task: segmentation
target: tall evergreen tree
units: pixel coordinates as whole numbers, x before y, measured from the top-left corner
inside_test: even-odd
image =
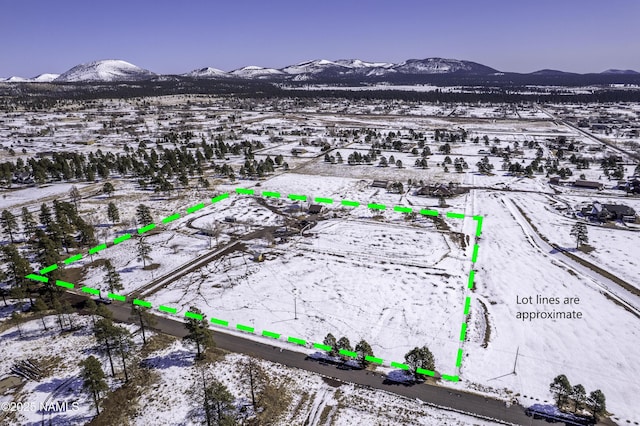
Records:
[[[574,413],[576,413],[584,408],[585,403],[587,399],[586,391],[583,385],[579,384],[572,387],[571,398],[574,403]]]
[[[358,355],[358,360],[363,367],[365,367],[370,363],[366,359],[366,357],[373,357],[373,351],[370,345],[365,340],[361,340],[355,347],[355,351]]]
[[[112,223],[114,225],[118,222],[120,221],[119,211],[115,203],[111,202],[108,205],[107,214],[109,219]]]
[[[106,194],[110,197],[113,192],[115,192],[115,189],[112,183],[108,182],[107,182],[103,185],[102,192]]]
[[[104,264],[104,268],[106,272],[105,282],[110,292],[114,293],[123,289],[122,281],[120,275],[115,268],[107,258]]]
[[[13,233],[18,230],[18,226],[16,218],[10,211],[5,209],[0,216],[0,225],[2,226],[3,232],[9,236],[11,244],[15,243],[14,242]]]
[[[590,393],[587,402],[590,410],[591,410],[593,417],[597,420],[601,417],[606,415],[606,399],[604,395],[601,390],[595,390]]]
[[[141,260],[143,263],[143,268],[146,268],[146,261],[150,261],[153,259],[149,255],[152,250],[151,246],[147,243],[144,237],[139,237],[137,244],[137,248],[138,260]]]
[[[416,347],[407,353],[404,358],[406,362],[413,370],[416,377],[420,377],[422,375],[416,370],[423,369],[431,371],[435,371],[435,360],[433,355],[426,345],[422,347]]]
[[[337,355],[338,351],[337,346],[337,341],[335,337],[330,333],[328,333],[325,337],[323,341],[323,344],[327,346],[331,347],[330,353],[328,353],[332,356],[333,356]]]
[[[185,325],[188,333],[183,339],[195,344],[197,350],[196,359],[201,359],[203,353],[207,348],[216,346],[213,339],[213,333],[209,327],[206,319],[202,312],[196,307],[191,306],[190,312],[194,314],[198,315],[202,318],[200,319],[189,317]]]
[[[205,418],[207,426],[218,425],[231,425],[235,424],[233,413],[234,406],[232,405],[234,398],[225,385],[214,379],[205,381],[203,377],[204,394],[203,403]]]
[[[41,320],[45,331],[48,330],[45,320],[45,314],[49,309],[48,307],[42,298],[38,298],[32,306],[31,308],[32,310]]]
[[[112,356],[115,349],[116,343],[115,341],[117,336],[118,331],[109,318],[102,318],[95,322],[94,330],[94,334],[98,343],[98,350],[107,355],[109,359],[112,377],[115,377],[115,371]]]
[[[572,227],[570,235],[576,237],[576,248],[579,248],[581,244],[588,243],[588,232],[586,224],[582,222],[576,222]]]
[[[22,208],[21,216],[23,228],[26,238],[30,238],[34,235],[36,228],[37,223],[33,217],[32,213],[31,213],[26,206]]]
[[[94,356],[90,356],[80,364],[82,368],[83,388],[91,392],[96,410],[97,414],[100,414],[99,405],[100,397],[102,393],[108,390],[104,372],[100,363]]]
[[[557,404],[558,407],[562,409],[572,392],[572,387],[567,377],[563,374],[555,377],[553,381],[550,385],[550,392],[555,395]]]
[[[26,283],[25,276],[31,272],[31,266],[29,261],[20,254],[15,245],[11,244],[2,247],[2,259],[8,264],[7,275],[7,279],[13,283],[13,287],[21,286]]]
[[[44,228],[48,228],[53,221],[51,210],[45,203],[42,203],[40,208],[39,219],[40,223],[46,227]]]
[[[153,223],[153,218],[150,211],[149,207],[143,204],[139,204],[136,210],[136,217],[139,224],[139,225],[144,226],[148,225],[152,223]]]
[[[149,309],[136,305],[132,305],[131,315],[131,319],[136,321],[140,324],[140,328],[142,335],[143,339],[143,343],[145,346],[147,342],[146,338],[146,334],[145,330],[156,325],[157,321],[155,317],[147,310]]]

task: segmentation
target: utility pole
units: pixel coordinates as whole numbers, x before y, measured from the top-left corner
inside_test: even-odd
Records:
[[[517,361],[519,353],[519,347],[518,345],[516,355],[514,363],[513,371],[512,374],[517,375],[516,370]]]
[[[297,314],[297,288],[294,287],[293,291],[294,301],[294,319],[296,320],[298,319]]]

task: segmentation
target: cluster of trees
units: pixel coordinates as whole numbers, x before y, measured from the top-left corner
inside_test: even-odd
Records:
[[[138,143],[137,149],[124,145],[124,153],[103,152],[100,148],[87,154],[69,151],[52,153],[50,158],[29,158],[26,162],[22,159],[0,163],[0,184],[10,188],[14,174],[23,173],[31,175],[36,183],[42,184],[48,181],[65,181],[78,180],[93,181],[98,177],[105,179],[115,173],[121,176],[129,176],[137,178],[147,186],[154,186],[159,191],[172,190],[174,185],[166,185],[173,179],[184,186],[190,176],[203,176],[203,167],[212,166],[214,172],[225,175],[230,173],[228,169],[214,163],[214,158],[225,159],[227,154],[243,155],[248,159],[253,159],[253,150],[263,146],[259,141],[244,141],[231,144],[225,143],[220,135],[211,143],[207,143],[202,136],[201,143],[189,142],[194,135],[188,131],[180,135],[170,132],[158,140],[156,148],[148,148],[144,141]],[[175,144],[174,148],[163,147],[162,142]]]
[[[365,368],[369,363],[366,358],[373,357],[373,351],[370,345],[364,340],[362,340],[356,344],[355,348],[352,347],[348,338],[344,336],[337,340],[331,333],[328,333],[324,339],[323,344],[330,347],[329,356],[339,356],[344,360],[350,359],[352,358],[340,353],[341,350],[351,352],[356,352],[357,356],[356,360]]]
[[[268,155],[265,160],[246,159],[244,164],[239,168],[239,175],[242,177],[262,177],[269,173],[273,173],[276,166],[282,166],[286,171],[288,168],[288,163],[284,162],[282,154],[275,157],[275,161]],[[326,162],[326,155],[325,160]]]
[[[485,156],[477,163],[476,164],[476,168],[477,166],[479,172],[485,174],[489,174],[494,168],[493,164],[491,164],[487,156]]]
[[[550,385],[550,392],[555,396],[558,408],[563,409],[572,409],[575,414],[587,409],[595,419],[598,419],[606,414],[606,400],[605,396],[601,390],[594,390],[587,395],[586,391],[583,385],[579,384],[572,386],[566,376],[562,374],[557,376]]]
[[[617,179],[619,180],[624,178],[624,166],[618,162],[621,160],[615,156],[607,156],[601,160],[600,165],[605,175],[609,178]]]
[[[434,135],[434,141],[455,142],[466,142],[468,134],[466,130],[462,129],[457,132],[449,132],[443,129],[436,129]]]

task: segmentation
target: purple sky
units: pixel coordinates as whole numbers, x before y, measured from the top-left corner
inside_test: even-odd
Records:
[[[49,1],[3,1],[0,11],[0,76],[7,77],[14,75],[29,77],[46,72],[61,73],[77,64],[99,59],[122,59],[158,73],[182,73],[208,65],[229,71],[249,64],[277,68],[311,59],[359,58],[363,60],[397,62],[411,58],[441,57],[471,60],[504,71],[529,72],[545,68],[577,72],[599,72],[609,68],[640,70],[640,0],[540,0],[530,1],[498,0],[444,0],[334,1],[245,0],[237,1],[212,0],[166,1],[119,0],[105,1],[75,0]]]

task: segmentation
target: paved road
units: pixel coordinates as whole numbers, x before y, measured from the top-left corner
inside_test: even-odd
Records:
[[[382,375],[366,371],[352,370],[339,370],[334,366],[322,365],[315,361],[305,359],[305,354],[276,347],[219,331],[215,331],[214,337],[217,347],[228,351],[245,354],[273,362],[319,374],[342,381],[382,390],[410,398],[416,398],[428,404],[442,407],[448,409],[474,413],[478,416],[497,419],[507,423],[528,425],[545,423],[526,416],[523,407],[517,405],[507,407],[504,402],[478,395],[459,391],[435,385],[422,384],[410,386],[384,384]],[[157,320],[156,329],[164,333],[178,337],[184,337],[186,331],[183,322],[165,317],[156,316]],[[114,319],[124,322],[130,322],[130,304],[114,303],[108,306],[114,315]],[[75,295],[74,299],[85,297],[81,295]]]

